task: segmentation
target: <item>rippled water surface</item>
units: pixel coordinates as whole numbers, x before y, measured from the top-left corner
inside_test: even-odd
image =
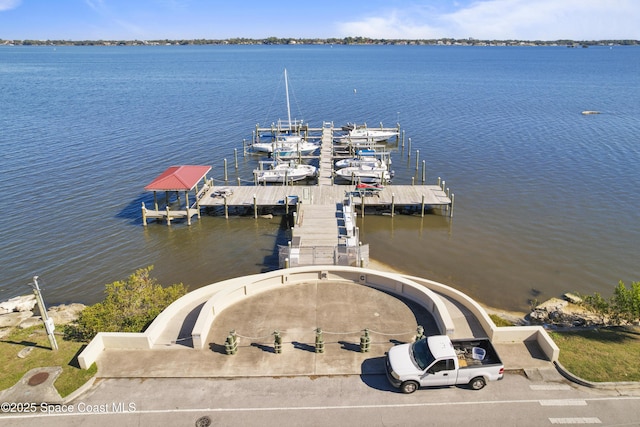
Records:
[[[212,177],[221,178],[224,157],[231,161],[257,123],[266,124],[286,116],[282,70],[288,68],[293,115],[319,127],[325,121],[394,125],[399,121],[412,148],[397,146],[393,153],[394,183],[407,184],[422,173],[415,170],[416,149],[426,164],[429,184],[442,177],[456,197],[453,220],[434,213],[423,218],[405,216],[360,218],[363,242],[371,244],[371,257],[398,269],[453,285],[487,304],[510,309],[525,309],[530,298],[542,299],[571,291],[609,293],[615,284],[640,280],[640,213],[638,165],[640,158],[640,49],[632,47],[569,49],[561,47],[518,48],[395,46],[207,46],[155,47],[0,47],[0,167],[4,201],[0,240],[0,299],[29,292],[31,276],[39,274],[49,303],[100,300],[105,283],[124,278],[136,269],[153,264],[156,277],[164,284],[182,282],[194,288],[236,275],[260,272],[276,267],[275,244],[286,241],[279,218],[267,219],[206,217],[190,226],[141,225],[140,202],[151,200],[142,188],[171,164],[203,164],[213,166]],[[239,170],[231,169],[232,178],[250,179],[256,158],[240,158]],[[603,114],[584,116],[582,110],[597,110]]]

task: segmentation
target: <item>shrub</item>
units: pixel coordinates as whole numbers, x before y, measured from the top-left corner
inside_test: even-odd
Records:
[[[174,301],[186,293],[186,287],[181,283],[172,285],[168,287],[162,287],[155,279],[150,276],[153,266],[138,270],[125,281],[117,281],[105,286],[105,300],[86,308],[81,312],[77,321],[66,326],[64,330],[65,339],[71,339],[79,341],[89,341],[99,332],[142,332],[153,320],[159,314]]]
[[[630,290],[621,280],[615,289],[612,297],[607,300],[597,292],[592,295],[582,296],[584,305],[589,309],[602,317],[603,321],[608,318],[610,323],[617,325],[633,323],[640,320],[640,282],[632,282]]]

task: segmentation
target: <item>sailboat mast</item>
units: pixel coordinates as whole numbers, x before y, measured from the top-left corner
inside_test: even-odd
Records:
[[[287,104],[288,122],[288,126],[290,132],[291,130],[291,121],[290,104],[289,97],[288,82],[287,71],[285,67],[284,72],[285,85],[286,99]]]

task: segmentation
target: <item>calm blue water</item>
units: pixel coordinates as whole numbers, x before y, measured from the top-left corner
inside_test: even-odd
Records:
[[[165,285],[181,281],[193,289],[229,277],[274,268],[274,244],[283,238],[279,220],[206,217],[191,226],[140,225],[140,202],[151,198],[141,189],[167,167],[176,164],[213,165],[212,177],[221,178],[224,157],[231,161],[257,123],[265,125],[285,116],[283,68],[289,72],[293,116],[319,126],[325,121],[394,125],[399,120],[413,147],[398,148],[393,155],[396,183],[408,184],[415,175],[415,149],[426,162],[428,183],[444,178],[457,199],[453,221],[435,214],[427,217],[366,217],[360,220],[364,243],[370,243],[372,257],[409,273],[449,283],[490,305],[510,309],[525,309],[529,298],[543,299],[570,291],[609,293],[617,281],[639,281],[640,190],[640,49],[631,47],[572,49],[557,47],[521,48],[393,46],[170,46],[155,47],[0,47],[0,182],[4,191],[3,217],[0,229],[0,299],[29,292],[27,285],[34,274],[40,275],[47,303],[100,300],[104,284],[126,277],[138,268],[155,264],[155,276]],[[250,179],[256,158],[241,158],[239,171],[232,170],[232,178]],[[601,115],[582,116],[582,110],[599,110]]]

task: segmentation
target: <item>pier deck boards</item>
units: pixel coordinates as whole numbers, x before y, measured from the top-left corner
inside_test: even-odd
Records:
[[[329,186],[315,186],[300,185],[278,186],[215,186],[209,189],[199,201],[200,207],[224,206],[225,202],[223,197],[212,197],[214,192],[226,189],[232,190],[233,194],[227,197],[227,206],[253,206],[255,196],[258,207],[284,205],[287,196],[297,196],[302,203],[324,205],[341,201],[350,194],[353,196],[353,202],[357,207],[361,204],[362,198],[354,185],[333,185]],[[423,195],[425,206],[446,206],[451,204],[450,197],[437,185],[389,185],[378,191],[376,195],[365,196],[365,205],[370,206],[375,205],[382,206],[394,204],[400,206],[413,205],[417,206],[421,205]]]
[[[322,128],[307,129],[311,132],[321,132],[322,136],[312,136],[321,141],[317,185],[307,185],[296,183],[292,185],[243,186],[233,185],[207,185],[199,192],[197,203],[193,203],[189,212],[184,209],[171,212],[168,218],[165,210],[152,211],[147,209],[147,217],[170,219],[182,217],[191,218],[193,210],[199,207],[255,207],[259,208],[283,206],[287,203],[292,204],[290,196],[297,196],[297,200],[303,205],[334,205],[351,196],[354,206],[359,207],[363,202],[367,206],[410,206],[419,207],[423,204],[428,207],[451,206],[453,201],[439,185],[387,185],[380,191],[365,193],[358,192],[355,185],[334,184],[333,179],[334,146],[333,141],[334,129],[332,123],[324,122]],[[227,197],[215,196],[222,190],[231,190]]]
[[[305,185],[301,184],[287,185],[251,186],[220,185],[211,187],[200,199],[199,204],[204,207],[213,206],[224,206],[225,202],[224,197],[215,197],[211,195],[224,189],[229,189],[233,191],[232,195],[228,196],[226,202],[228,206],[252,206],[256,197],[255,203],[260,207],[284,205],[287,196],[297,196],[303,204],[313,204],[328,205],[343,201],[349,193],[353,195],[354,205],[359,206],[362,201],[362,196],[356,190],[355,185],[348,185],[334,184],[332,179],[333,171],[333,127],[326,126],[321,129],[312,129],[316,131],[322,131],[318,181],[317,185]],[[385,206],[394,203],[399,206],[413,205],[418,206],[422,204],[424,196],[424,205],[433,206],[446,206],[451,204],[451,200],[439,185],[387,185],[375,195],[365,196],[365,205],[370,206],[374,205]]]

